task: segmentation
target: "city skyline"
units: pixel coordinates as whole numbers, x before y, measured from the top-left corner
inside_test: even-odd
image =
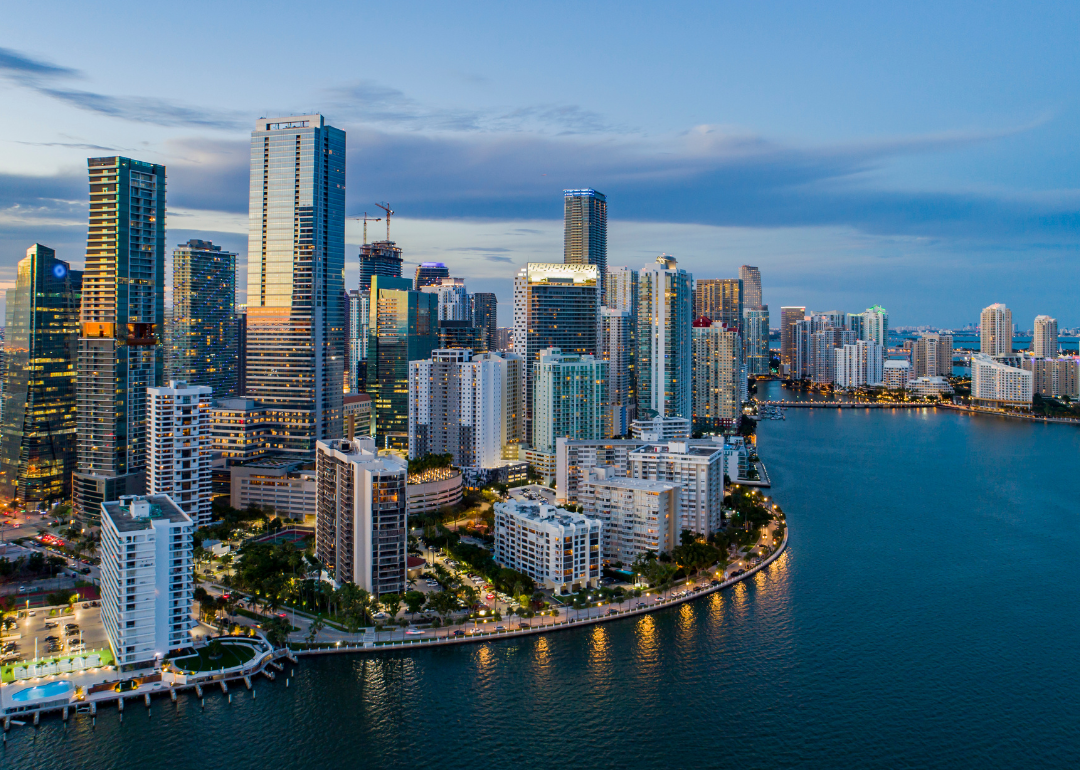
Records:
[[[600,76],[605,88],[579,89],[536,65],[575,48],[577,33],[521,48],[512,36],[480,51],[451,52],[444,32],[465,23],[439,9],[407,10],[381,23],[402,31],[394,52],[411,58],[405,70],[371,56],[362,81],[355,80],[352,53],[332,53],[318,77],[300,76],[283,62],[253,64],[252,49],[283,28],[284,19],[270,13],[255,33],[232,9],[217,9],[224,24],[193,39],[153,10],[125,16],[127,24],[163,35],[162,68],[183,50],[185,61],[162,80],[157,66],[133,78],[88,42],[121,8],[75,10],[40,30],[33,9],[12,9],[0,47],[0,74],[10,108],[38,119],[0,131],[10,150],[3,164],[0,282],[11,283],[16,260],[32,242],[47,243],[78,270],[85,230],[85,180],[77,169],[90,155],[132,154],[170,168],[169,247],[198,236],[240,253],[241,288],[246,261],[246,129],[256,116],[320,111],[351,135],[346,213],[354,217],[388,199],[396,211],[390,236],[409,254],[408,274],[419,261],[445,261],[476,290],[496,293],[505,311],[516,270],[528,262],[556,262],[563,240],[560,192],[587,187],[603,190],[610,204],[608,264],[642,264],[658,253],[671,253],[696,277],[731,278],[741,263],[759,265],[766,278],[765,304],[857,308],[877,301],[893,310],[893,324],[964,325],[991,301],[1005,301],[1020,319],[1050,314],[1067,329],[1076,325],[1066,293],[1078,270],[1067,257],[1078,243],[1068,215],[1074,206],[1070,88],[1077,70],[1061,31],[1074,27],[1075,10],[1057,9],[1034,18],[1011,12],[973,33],[958,5],[938,11],[939,38],[918,35],[919,10],[870,11],[860,20],[829,6],[815,13],[791,5],[777,11],[770,35],[761,36],[756,10],[698,7],[689,40],[664,66],[645,68],[625,48],[683,23],[648,12],[590,40],[593,49],[621,63]],[[550,30],[559,14],[500,8],[484,25]],[[361,222],[348,223],[345,286],[355,286]],[[883,43],[855,50],[835,44],[829,57],[811,56],[804,38],[836,43],[854,38]],[[987,54],[1007,41],[1021,68]],[[191,64],[190,52],[213,51],[214,66]],[[317,33],[306,20],[287,31],[301,39]],[[224,50],[217,42],[226,30],[242,29]],[[889,50],[919,64],[898,70]],[[1049,285],[1038,277],[1049,270],[1062,278]],[[343,24],[360,11],[342,7]],[[706,41],[728,40],[719,51]]]

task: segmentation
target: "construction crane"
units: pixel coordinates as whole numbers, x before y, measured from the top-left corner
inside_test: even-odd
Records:
[[[365,211],[362,217],[355,217],[349,218],[358,221],[363,221],[363,244],[367,245],[368,242],[367,237],[367,223],[370,221],[376,222],[381,221],[381,218],[370,218]]]
[[[376,206],[384,210],[386,219],[387,235],[387,241],[390,241],[390,233],[389,229],[390,225],[390,218],[395,212],[390,208],[388,203],[375,203]]]

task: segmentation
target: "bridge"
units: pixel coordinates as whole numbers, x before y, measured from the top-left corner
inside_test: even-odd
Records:
[[[837,401],[758,401],[758,407],[785,408],[818,408],[841,409],[884,409],[907,408],[935,408],[935,404],[924,402],[859,402]]]

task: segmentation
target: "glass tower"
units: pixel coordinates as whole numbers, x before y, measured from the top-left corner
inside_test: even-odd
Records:
[[[214,398],[237,396],[236,318],[235,314],[236,254],[226,251],[208,241],[193,239],[173,250],[173,310],[171,342],[174,349],[170,377],[187,382],[189,386],[210,386]]]
[[[449,270],[445,264],[437,262],[423,262],[417,268],[415,274],[414,289],[419,290],[426,286],[430,286],[439,284],[442,278],[449,278]]]
[[[163,381],[164,359],[163,351],[166,167],[123,157],[89,158],[90,207],[87,250],[83,284],[78,361],[77,471],[73,474],[73,500],[76,514],[91,520],[99,518],[101,502],[117,500],[122,495],[144,493],[147,450],[147,389]]]
[[[471,295],[471,313],[472,324],[482,330],[482,338],[484,350],[492,351],[496,350],[497,310],[497,297],[494,293],[476,292]]]
[[[605,195],[591,189],[564,190],[564,264],[573,264],[596,265],[599,271],[599,284],[601,292],[604,291],[607,268],[607,204]]]
[[[640,271],[638,296],[639,302],[637,344],[638,389],[638,418],[692,418],[691,387],[692,368],[691,345],[692,300],[691,293],[691,275],[678,267],[673,257],[661,254],[653,265],[647,266]]]
[[[76,402],[76,364],[82,272],[70,270],[69,263],[56,259],[54,250],[36,243],[18,264],[15,288],[7,291],[2,438],[0,445],[0,496],[25,503],[66,500],[70,495],[72,474],[75,469]]]
[[[757,307],[763,305],[762,296],[762,288],[760,270],[757,266],[742,265],[739,269],[739,277],[743,284],[743,307]]]
[[[272,408],[282,421],[275,440],[284,453],[313,459],[316,440],[341,437],[346,325],[344,270],[346,133],[326,124],[321,114],[260,119],[251,135],[247,312],[246,395]]]
[[[373,243],[362,245],[359,257],[359,289],[363,291],[369,290],[371,277],[377,275],[387,277],[402,277],[402,251],[393,241],[378,241]]]
[[[741,279],[705,279],[695,281],[694,296],[694,319],[706,318],[712,321],[720,321],[732,327],[741,327],[743,310],[743,284]]]

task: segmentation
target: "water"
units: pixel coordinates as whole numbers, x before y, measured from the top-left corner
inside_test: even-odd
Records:
[[[95,733],[82,715],[66,729],[58,719],[12,731],[0,765],[6,768],[155,768],[177,761],[235,768],[508,767],[964,768],[1075,767],[1080,760],[1078,636],[1078,532],[1075,487],[1080,431],[1073,427],[924,411],[789,410],[787,420],[763,423],[759,443],[792,528],[789,551],[747,585],[651,616],[532,639],[370,658],[336,657],[303,660],[289,688],[257,679],[257,698],[234,686],[233,704],[209,692],[204,713],[193,696],[181,697],[179,707],[157,699],[150,719],[140,702],[129,702],[122,725],[113,709],[101,712]]]

